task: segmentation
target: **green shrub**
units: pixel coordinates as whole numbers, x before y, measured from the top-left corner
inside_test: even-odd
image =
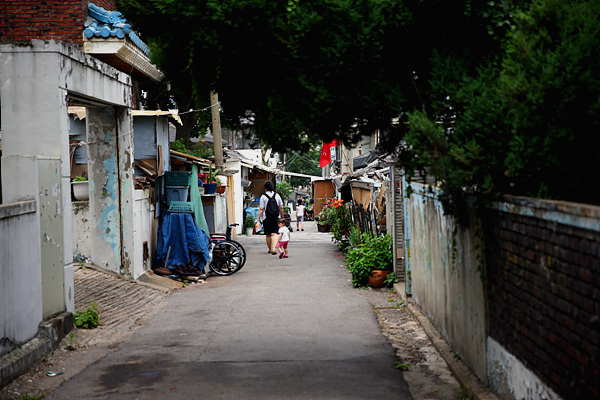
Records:
[[[79,328],[87,329],[96,328],[99,323],[99,314],[97,310],[97,304],[93,302],[88,304],[87,305],[87,309],[84,311],[80,311],[75,313],[74,318],[75,325]]]
[[[352,227],[352,220],[350,210],[342,203],[344,202],[340,200],[330,208],[332,208],[331,214],[328,218],[331,225],[332,241],[341,246],[347,236],[350,232],[350,228]]]
[[[392,250],[391,243],[392,239],[390,234],[372,237],[366,233],[361,234],[361,244],[356,247],[349,250],[346,259],[346,266],[352,275],[352,283],[354,287],[358,287],[365,286],[369,275],[375,270],[391,270],[393,265]]]

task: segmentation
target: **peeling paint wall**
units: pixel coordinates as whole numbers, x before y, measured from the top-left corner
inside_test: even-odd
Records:
[[[157,221],[154,217],[155,206],[152,204],[150,190],[135,190],[133,243],[135,251],[135,263],[132,270],[132,277],[136,279],[152,268],[152,260],[156,247],[156,239]]]
[[[131,161],[131,146],[126,145],[131,139],[131,77],[63,43],[51,40],[33,40],[28,42],[0,44],[0,82],[3,144],[2,169],[3,201],[10,203],[41,198],[46,192],[54,194],[52,204],[38,202],[35,212],[37,234],[31,236],[0,256],[0,271],[2,284],[20,290],[16,294],[9,290],[0,292],[1,306],[14,307],[24,318],[13,318],[11,314],[0,313],[0,326],[6,327],[4,341],[22,343],[28,335],[30,340],[42,319],[60,303],[60,311],[74,311],[72,220],[70,181],[69,125],[68,106],[73,101],[88,101],[94,104],[107,104],[117,109],[117,123],[123,136],[119,163],[124,167],[116,168],[120,176],[114,178],[123,188],[121,202],[132,207],[133,176],[124,169]],[[52,263],[51,273],[44,278],[56,283],[62,278],[64,284],[46,285],[42,278],[43,263]],[[41,259],[40,252],[44,246],[53,249],[51,259]],[[131,254],[131,235],[124,240],[124,254]],[[129,217],[124,222],[132,226],[133,213],[126,207],[122,214]],[[25,225],[13,229],[28,229],[30,215],[17,221]],[[43,160],[56,160],[57,166],[47,170]],[[20,247],[25,247],[34,260],[30,260],[19,253]],[[46,236],[40,230],[41,221],[48,221]],[[6,237],[7,233],[5,225],[0,232],[0,237]],[[54,173],[50,175],[39,174],[41,170]],[[46,299],[59,301],[50,305]],[[27,267],[19,268],[27,261]],[[108,219],[114,223],[112,214]]]
[[[477,240],[472,231],[463,231],[459,229],[454,233],[456,226],[454,220],[444,214],[441,204],[421,185],[412,183],[412,188],[416,191],[407,198],[406,207],[410,237],[409,261],[411,268],[411,283],[412,295],[415,301],[453,348],[483,382],[487,380],[485,331],[486,317],[484,290],[479,271]]]
[[[72,221],[73,243],[73,255],[75,263],[82,262],[93,262],[91,255],[91,233],[90,229],[91,221],[91,215],[89,205],[89,201],[77,201],[72,204]]]
[[[488,345],[488,360],[490,385],[502,399],[531,399],[554,400],[561,400],[563,399],[549,388],[521,362],[493,339],[488,337],[487,341]]]

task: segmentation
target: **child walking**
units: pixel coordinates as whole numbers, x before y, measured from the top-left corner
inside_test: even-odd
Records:
[[[304,231],[304,220],[305,208],[303,199],[299,199],[298,201],[298,205],[296,209],[296,211],[297,231],[301,229],[301,231]]]
[[[288,244],[290,240],[290,232],[286,225],[285,219],[278,219],[279,233],[279,240],[276,248],[280,251],[279,258],[288,258]]]

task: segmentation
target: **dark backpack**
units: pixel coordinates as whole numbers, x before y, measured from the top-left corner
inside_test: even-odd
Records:
[[[277,203],[276,196],[276,194],[273,194],[273,197],[269,197],[265,192],[265,195],[268,199],[267,204],[265,209],[265,213],[266,217],[273,217],[277,218],[279,215],[279,207]]]

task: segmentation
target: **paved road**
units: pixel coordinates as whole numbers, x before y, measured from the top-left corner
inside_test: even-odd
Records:
[[[283,259],[267,254],[264,236],[240,237],[248,253],[247,265],[239,272],[229,277],[211,277],[203,284],[191,285],[169,297],[146,325],[138,329],[130,339],[117,350],[91,365],[62,385],[46,398],[53,399],[391,399],[412,399],[401,373],[394,365],[395,359],[391,346],[381,333],[376,317],[367,300],[351,287],[348,275],[328,234],[317,233],[314,223],[309,223],[305,232],[293,232],[289,259]]]

